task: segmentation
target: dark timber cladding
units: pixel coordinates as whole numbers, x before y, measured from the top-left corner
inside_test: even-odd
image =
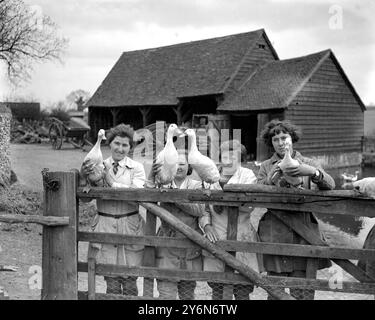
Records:
[[[276,110],[285,110],[281,118],[288,119],[302,128],[303,136],[297,145],[298,150],[307,155],[349,154],[361,152],[364,121],[364,113],[365,107],[330,49],[320,52],[301,57],[285,60],[271,61],[258,68],[241,86],[226,97],[217,110],[223,112],[231,112],[232,115],[247,112],[266,115],[266,119],[275,118]],[[258,118],[258,128],[260,123]]]
[[[290,104],[286,113],[286,117],[303,128],[303,137],[298,144],[299,150],[306,154],[317,153],[344,152],[361,152],[361,143],[364,132],[364,116],[363,112],[364,108],[347,79],[340,66],[332,53],[324,59],[312,76],[298,93]]]

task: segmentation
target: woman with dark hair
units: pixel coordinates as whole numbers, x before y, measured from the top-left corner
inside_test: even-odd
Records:
[[[111,155],[108,159],[104,160],[105,171],[103,176],[105,185],[115,188],[143,188],[145,181],[145,171],[142,164],[129,158],[128,155],[130,150],[133,146],[133,139],[134,131],[130,126],[123,124],[119,124],[107,132],[107,140],[111,151]],[[124,201],[97,199],[97,214],[92,225],[92,231],[97,232],[114,233],[128,235],[136,235],[140,236],[144,234],[144,219],[140,216],[138,205]],[[143,252],[144,246],[140,245],[125,245],[103,244],[91,243],[89,249],[89,256],[95,256],[98,263],[132,266],[141,266],[143,257]],[[137,295],[136,277],[113,277],[105,276],[107,287],[107,293],[130,295]],[[84,162],[81,169],[81,175],[86,176],[92,172],[92,163]]]
[[[225,184],[251,184],[256,183],[256,177],[252,170],[241,166],[241,163],[246,159],[247,151],[245,147],[237,140],[229,140],[221,144],[220,148],[222,165],[221,169],[221,178],[219,182],[211,186],[212,189],[221,190]],[[210,215],[202,217],[200,221],[201,228],[205,231],[207,238],[212,242],[219,240],[227,240],[227,232],[229,209],[227,206],[210,205]],[[250,220],[251,213],[253,209],[242,205],[239,209],[237,232],[237,241],[257,241],[257,234]],[[208,271],[225,272],[225,263],[204,251],[204,271]],[[262,271],[257,255],[253,253],[236,252],[236,257],[256,271]],[[254,285],[234,285],[233,292],[235,299],[240,300],[248,300],[250,293],[254,290]],[[224,283],[207,282],[212,289],[212,300],[223,300],[223,293]]]
[[[156,265],[160,268],[195,271],[202,271],[202,258],[200,249],[191,249],[169,248],[158,247],[156,250]],[[198,219],[206,214],[204,205],[191,203],[161,203],[160,206],[166,209],[185,224],[197,231],[201,233],[198,223]],[[157,285],[159,293],[159,298],[166,299],[176,299],[178,293],[180,300],[194,300],[194,292],[196,285],[195,281],[182,280],[177,282],[172,280],[157,280]],[[187,150],[178,150],[179,158],[177,173],[174,179],[169,187],[176,189],[201,189],[201,182],[190,178],[192,171],[192,167],[188,164],[187,157]],[[162,220],[157,235],[160,236],[185,239],[186,237],[181,233],[173,229],[169,224]],[[153,174],[156,174],[160,165],[155,164],[153,167]]]
[[[303,156],[297,151],[293,149],[293,145],[289,147],[289,151],[287,151],[287,140],[292,141],[292,144],[297,142],[300,136],[300,132],[299,128],[288,121],[274,120],[266,124],[265,128],[262,133],[262,137],[266,145],[273,148],[275,152],[272,157],[262,163],[258,174],[257,183],[267,185],[275,185],[280,187],[293,188],[311,188],[311,182],[315,184],[319,190],[329,190],[334,189],[335,185],[334,181],[331,176],[327,174],[317,162],[309,158]],[[261,241],[279,243],[310,244],[298,234],[281,221],[276,214],[281,213],[285,214],[290,212],[290,217],[297,222],[302,224],[321,237],[317,221],[313,214],[309,212],[293,212],[280,210],[268,209],[260,221],[258,231]],[[308,258],[274,255],[263,255],[263,263],[268,275],[305,278]],[[298,299],[310,300],[314,299],[314,290],[300,289],[291,289],[290,290],[291,295]],[[287,167],[282,171],[279,165],[284,157],[286,152],[290,152],[292,159],[296,160],[300,164]],[[318,259],[316,269],[322,269],[330,266],[329,260],[325,259]],[[288,177],[300,178],[301,184],[295,185],[290,183]]]

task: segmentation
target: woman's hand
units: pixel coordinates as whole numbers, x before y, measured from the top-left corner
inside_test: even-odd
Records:
[[[272,168],[268,174],[268,184],[271,184],[276,185],[277,182],[279,178],[282,173],[282,171],[280,167],[279,168],[279,163],[282,161],[278,161]]]
[[[105,167],[104,172],[103,170],[104,179],[108,186],[111,187],[112,187],[114,182],[115,182],[115,179],[111,176],[109,172],[109,168]]]
[[[219,240],[219,237],[216,231],[212,225],[208,224],[204,227],[205,236],[206,235],[209,240],[210,241],[214,243]]]
[[[95,165],[90,159],[86,159],[88,160],[84,161],[81,167],[81,171],[80,171],[82,176],[86,177],[91,174],[94,173],[94,169]]]
[[[160,163],[153,163],[152,168],[152,170],[151,171],[153,176],[157,175],[161,170],[162,164]]]
[[[314,167],[303,163],[296,167],[285,168],[284,172],[286,175],[298,177],[299,176],[311,176],[315,175],[317,169]]]

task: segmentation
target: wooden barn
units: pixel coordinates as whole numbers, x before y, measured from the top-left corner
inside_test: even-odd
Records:
[[[241,139],[254,160],[262,161],[270,155],[270,151],[263,144],[259,137],[265,123],[272,119],[289,119],[302,127],[304,135],[296,147],[304,154],[317,158],[327,168],[355,171],[360,166],[364,123],[364,114],[365,107],[331,50],[327,50],[301,57],[281,61],[263,29],[262,29],[251,32],[151,49],[124,52],[87,104],[89,111],[89,122],[94,137],[99,128],[108,128],[118,123],[130,123],[137,129],[160,120],[181,124],[187,122],[193,125],[199,115],[209,115],[216,128],[241,129]]]
[[[19,121],[22,121],[23,119],[30,120],[39,120],[40,118],[40,103],[32,102],[4,102],[3,104],[7,106],[11,111],[12,115],[13,118]]]
[[[375,137],[375,106],[367,106],[367,109],[364,114],[364,135],[367,137]]]

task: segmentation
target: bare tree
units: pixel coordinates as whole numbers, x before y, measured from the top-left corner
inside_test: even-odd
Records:
[[[32,68],[35,62],[39,62],[55,60],[61,61],[62,55],[67,46],[68,40],[58,34],[58,27],[50,17],[34,10],[28,6],[21,0],[0,0],[0,59],[6,64],[9,78],[14,84],[22,80],[30,80]]]
[[[68,109],[77,109],[80,111],[91,96],[92,95],[88,92],[84,90],[80,89],[73,91],[67,95],[65,100],[67,105]]]

